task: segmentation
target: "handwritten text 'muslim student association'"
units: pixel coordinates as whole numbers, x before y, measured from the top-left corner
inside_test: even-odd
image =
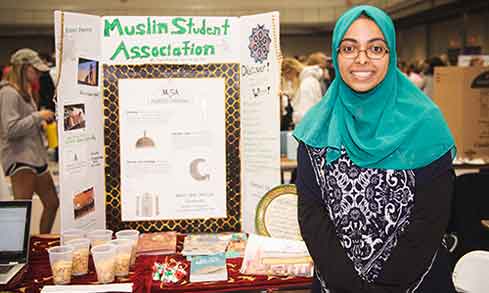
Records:
[[[119,18],[105,19],[103,36],[107,38],[112,37],[121,37],[125,38],[133,36],[155,36],[162,35],[199,36],[229,36],[231,27],[229,19],[225,18],[221,20],[213,19],[212,24],[207,18],[200,18],[196,19],[191,17],[176,17],[172,18],[168,21],[161,21],[148,16],[144,22],[123,24]],[[179,43],[174,42],[158,46],[141,45],[131,46],[127,46],[122,39],[115,51],[110,59],[114,60],[120,55],[128,59],[136,59],[167,56],[201,56],[216,55],[216,50],[215,45],[211,43],[196,43],[190,40],[184,40]]]

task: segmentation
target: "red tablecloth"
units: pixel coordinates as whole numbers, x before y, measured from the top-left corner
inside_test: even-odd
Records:
[[[179,254],[167,256],[139,256],[136,261],[136,265],[127,278],[118,278],[115,282],[133,282],[133,291],[138,293],[155,292],[224,292],[244,290],[273,289],[287,288],[289,289],[310,287],[311,282],[310,278],[283,277],[269,276],[252,276],[239,274],[242,258],[227,259],[228,277],[228,281],[207,282],[189,283],[188,276],[177,284],[171,285],[166,285],[161,282],[152,280],[152,267],[155,262],[162,263],[169,258],[186,262],[185,257]],[[36,293],[40,291],[44,285],[52,285],[52,278],[48,255],[47,248],[54,246],[59,245],[59,236],[35,236],[31,238],[31,248],[29,258],[29,266],[6,286],[0,288],[0,290],[7,290],[16,292],[31,293]],[[72,277],[72,284],[97,284],[97,280],[94,265],[90,257],[89,269],[89,273],[84,276]],[[178,251],[181,251],[184,236],[179,236],[178,241]]]

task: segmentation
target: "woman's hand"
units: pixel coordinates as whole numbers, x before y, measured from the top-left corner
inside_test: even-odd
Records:
[[[49,122],[53,120],[54,118],[54,113],[52,111],[48,110],[40,110],[39,113],[41,117],[44,121]]]

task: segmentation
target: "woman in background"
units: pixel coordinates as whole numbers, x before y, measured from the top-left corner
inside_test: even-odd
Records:
[[[443,66],[445,66],[441,58],[434,56],[436,57],[432,57],[428,60],[427,67],[424,73],[424,77],[425,85],[423,89],[423,91],[428,97],[433,98],[434,90],[433,92],[434,83],[433,79],[435,66],[436,67]]]
[[[40,72],[49,70],[48,66],[44,64],[36,52],[30,49],[20,49],[13,54],[10,60],[12,67],[5,80],[0,85],[0,125],[1,159],[6,176],[10,176],[15,199],[32,199],[34,191],[39,197],[43,205],[40,226],[40,234],[50,233],[54,222],[59,203],[52,177],[48,169],[47,153],[43,143],[43,125],[54,118],[53,112],[46,110],[38,111],[33,95],[32,86],[39,78]]]
[[[283,80],[284,88],[283,92],[289,96],[293,110],[293,115],[292,119],[294,124],[297,125],[308,110],[318,102],[322,97],[320,80],[321,80],[323,74],[322,69],[318,66],[305,66],[297,60],[293,58],[284,58],[282,65]]]

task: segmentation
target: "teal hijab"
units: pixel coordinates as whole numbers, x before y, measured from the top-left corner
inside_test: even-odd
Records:
[[[294,131],[295,138],[310,146],[319,148],[328,147],[326,154],[327,165],[339,157],[343,146],[351,161],[360,167],[390,169],[415,169],[429,164],[451,150],[453,158],[455,154],[454,140],[439,108],[397,68],[396,40],[394,25],[389,16],[381,10],[373,6],[364,5],[351,8],[339,18],[333,31],[332,48],[332,59],[337,76],[320,102],[310,109]],[[343,80],[339,73],[337,49],[345,33],[353,22],[364,13],[376,23],[382,32],[389,48],[389,64],[387,73],[383,81],[367,92],[355,92]]]

